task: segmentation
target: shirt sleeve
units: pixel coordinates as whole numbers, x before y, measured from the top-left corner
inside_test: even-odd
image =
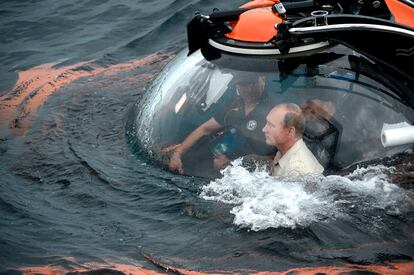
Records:
[[[217,112],[213,115],[213,117],[216,121],[218,123],[223,126],[224,126],[224,118],[226,113],[228,112],[228,108],[223,108]]]
[[[241,104],[241,100],[240,97],[234,96],[232,96],[232,97],[228,103],[227,105],[223,106],[223,108],[216,112],[213,116],[213,117],[220,125],[225,126],[225,121],[226,117],[231,110],[236,108]]]

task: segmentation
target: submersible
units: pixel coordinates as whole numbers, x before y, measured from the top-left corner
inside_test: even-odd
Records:
[[[381,132],[385,124],[405,123],[412,126],[414,119],[414,77],[413,73],[414,55],[414,3],[408,0],[366,1],[297,1],[255,0],[233,10],[224,11],[214,10],[210,15],[203,15],[197,12],[187,24],[188,48],[179,53],[173,61],[165,67],[136,106],[135,126],[136,138],[141,148],[162,165],[167,166],[171,152],[166,153],[164,149],[179,143],[202,124],[225,108],[232,106],[239,96],[237,85],[241,80],[258,82],[263,90],[264,100],[270,104],[293,103],[301,106],[306,118],[304,141],[327,171],[337,171],[361,162],[379,159],[400,153],[412,151],[413,143],[407,143],[385,148],[381,143]],[[257,153],[242,140],[251,139],[254,144],[256,136],[249,137],[249,131],[259,131],[265,120],[265,115],[232,129],[225,127],[217,134],[201,138],[184,156],[185,175],[212,177],[207,166],[209,155],[227,140],[231,140],[228,133],[241,133],[237,139],[236,150]]]

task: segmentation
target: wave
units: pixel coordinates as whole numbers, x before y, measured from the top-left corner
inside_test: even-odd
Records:
[[[328,221],[354,215],[353,213],[363,213],[369,211],[379,210],[386,215],[400,215],[412,210],[414,194],[390,182],[388,174],[392,172],[393,168],[382,166],[374,166],[366,168],[361,168],[346,176],[333,175],[329,176],[309,176],[301,178],[289,178],[271,177],[262,167],[251,173],[241,165],[242,159],[238,159],[222,171],[223,177],[213,181],[202,187],[200,198],[234,205],[230,213],[234,215],[234,224],[240,227],[255,231],[259,231],[271,228],[294,228],[308,226],[315,222]]]

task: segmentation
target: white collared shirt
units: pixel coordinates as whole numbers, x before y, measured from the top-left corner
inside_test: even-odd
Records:
[[[309,174],[322,174],[324,170],[323,166],[320,164],[313,154],[307,147],[303,140],[304,139],[299,139],[288,151],[285,155],[281,155],[280,150],[276,155],[273,161],[271,169],[271,176],[299,176]]]

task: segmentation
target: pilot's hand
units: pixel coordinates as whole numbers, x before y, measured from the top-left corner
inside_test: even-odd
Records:
[[[169,170],[173,172],[178,172],[179,174],[183,174],[184,172],[183,166],[181,158],[181,154],[177,152],[174,152],[171,156],[169,164]]]
[[[167,153],[165,154],[173,152],[182,145],[180,144],[174,144],[172,145],[171,145],[167,147],[161,149],[162,154],[163,153]]]
[[[230,161],[225,155],[220,152],[221,151],[216,150],[214,156],[213,164],[216,169],[220,169],[227,165]]]
[[[181,144],[174,144],[169,146],[162,149],[161,150],[162,153],[167,154],[171,154],[169,164],[168,166],[170,171],[174,172],[178,172],[179,174],[183,174],[184,172],[181,157],[182,154],[180,150]]]

